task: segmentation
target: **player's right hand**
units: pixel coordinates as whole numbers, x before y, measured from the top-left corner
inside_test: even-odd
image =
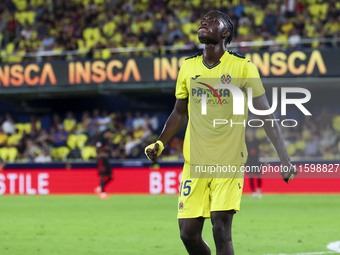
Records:
[[[149,160],[154,161],[155,161],[160,154],[161,154],[164,149],[164,145],[162,141],[159,140],[155,143],[151,144],[145,148],[145,154]]]
[[[282,171],[281,169],[281,175],[284,181],[288,184],[290,180],[291,181],[298,173],[298,171],[290,162],[286,164],[281,165],[284,167],[287,167],[285,168],[290,170],[286,171]]]

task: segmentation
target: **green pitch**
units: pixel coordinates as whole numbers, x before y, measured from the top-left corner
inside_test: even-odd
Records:
[[[94,254],[137,255],[169,255],[186,254],[185,249],[180,240],[176,216],[177,210],[177,196],[111,196],[109,200],[101,200],[95,196],[1,196],[0,201],[0,254],[7,255],[55,254],[80,255]],[[308,252],[326,252],[328,243],[340,240],[340,195],[265,195],[262,199],[252,199],[248,196],[243,196],[240,213],[235,214],[233,228],[233,237],[235,254],[261,255],[266,254],[294,254]],[[215,253],[210,220],[206,220],[203,236]]]

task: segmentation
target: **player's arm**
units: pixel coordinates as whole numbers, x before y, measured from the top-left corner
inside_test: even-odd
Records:
[[[160,135],[157,142],[146,147],[145,152],[147,156],[150,160],[154,161],[164,148],[165,145],[180,131],[188,117],[188,108],[187,110],[188,98],[184,99],[177,99],[173,110],[165,124],[163,130]]]
[[[286,167],[287,172],[280,172],[283,178],[286,183],[293,178],[297,174],[297,170],[292,165],[288,154],[286,149],[283,136],[279,126],[276,121],[266,121],[266,119],[275,119],[274,113],[268,115],[258,116],[264,123],[264,128],[267,135],[273,144],[277,152],[283,167]],[[266,95],[261,96],[253,99],[253,105],[255,109],[260,110],[266,110],[270,109],[270,107]]]

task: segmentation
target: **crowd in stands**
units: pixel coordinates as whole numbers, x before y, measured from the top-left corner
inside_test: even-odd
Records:
[[[85,111],[79,121],[75,118],[73,112],[68,112],[63,120],[61,118],[59,114],[53,114],[50,128],[43,128],[40,120],[34,116],[31,117],[31,121],[27,123],[15,123],[10,114],[8,112],[4,118],[0,115],[0,158],[4,161],[8,161],[12,162],[16,160],[23,162],[50,162],[54,160],[86,160],[95,159],[97,154],[98,144],[104,144],[109,152],[110,158],[115,159],[138,158],[144,156],[144,147],[156,139],[159,128],[158,114],[154,114],[151,118],[148,113],[141,114],[138,110],[134,115],[130,112],[126,112],[124,115],[120,112],[108,114],[105,110],[101,112],[96,108],[91,115]]]
[[[283,44],[278,46],[256,46],[239,48],[235,51],[263,50],[284,50],[288,48],[319,47],[339,47],[339,42],[320,43],[316,40],[307,44],[301,44],[301,39],[326,38],[339,38],[340,30],[340,2],[335,0],[276,0],[272,1],[264,0],[257,1],[223,0],[196,0],[188,1],[166,0],[58,0],[54,1],[40,0],[2,0],[0,4],[0,39],[2,48],[0,56],[3,62],[17,62],[36,59],[24,57],[26,53],[42,51],[52,51],[56,53],[74,50],[83,50],[84,54],[76,55],[80,58],[98,58],[105,59],[119,55],[128,56],[149,56],[153,54],[160,55],[168,53],[174,53],[178,51],[167,51],[164,47],[170,45],[181,46],[186,45],[194,47],[199,44],[196,31],[204,14],[211,10],[217,9],[226,13],[231,17],[235,27],[234,34],[234,42],[252,41],[274,41]],[[149,46],[153,49],[144,52],[120,53],[112,53],[107,49],[129,47],[145,47]],[[46,59],[55,59],[60,57],[53,56]],[[18,55],[12,57],[13,52]]]
[[[281,126],[285,141],[288,154],[292,157],[302,158],[301,157],[321,158],[329,160],[340,160],[340,115],[330,111],[325,106],[316,117],[306,115],[304,120],[300,122],[294,127],[288,128]],[[261,141],[260,150],[263,157],[278,157],[273,145],[269,141],[263,128],[259,128],[255,130],[255,137]],[[287,124],[293,126],[296,124],[292,122],[293,123]]]
[[[67,112],[63,121],[59,114],[53,114],[50,128],[43,128],[40,119],[32,115],[30,123],[15,123],[8,112],[4,117],[0,115],[0,161],[38,162],[90,160],[96,158],[98,149],[104,146],[109,153],[111,159],[119,160],[145,158],[144,151],[145,147],[156,140],[164,123],[159,122],[158,114],[151,115],[137,111],[133,113],[129,111],[125,113],[118,112],[109,114],[105,110],[101,112],[96,108],[92,113],[83,112],[81,119],[77,120],[71,112]],[[340,115],[323,108],[320,113],[312,117],[308,116],[295,127],[282,128],[288,153],[292,157],[315,157],[327,159],[340,159]],[[163,160],[175,160],[183,158],[183,138],[175,137],[166,147],[161,156]],[[261,141],[260,150],[263,157],[277,157],[276,151],[268,139],[263,128],[253,129],[256,138]]]

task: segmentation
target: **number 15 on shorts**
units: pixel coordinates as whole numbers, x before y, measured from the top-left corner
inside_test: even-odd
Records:
[[[179,197],[181,197],[181,195],[186,196],[190,195],[191,191],[191,187],[190,185],[192,181],[190,180],[186,180],[184,183],[182,182],[181,181],[179,193]]]

